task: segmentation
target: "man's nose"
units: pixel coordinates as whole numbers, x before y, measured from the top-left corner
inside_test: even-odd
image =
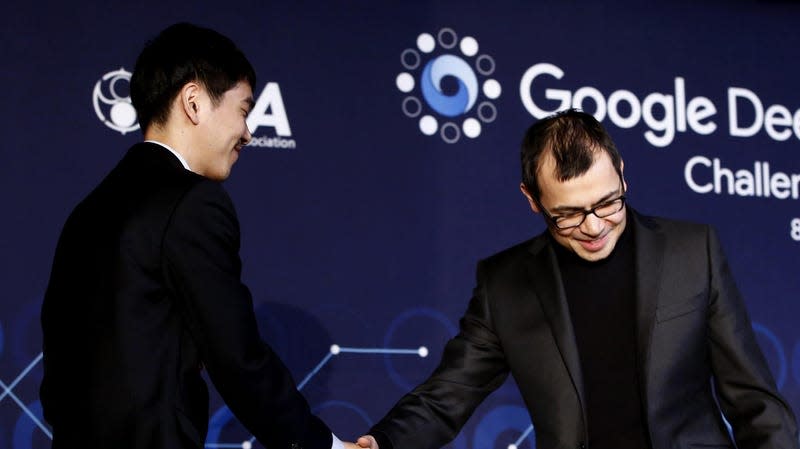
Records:
[[[249,127],[245,126],[245,130],[243,135],[241,139],[242,145],[246,145],[252,140],[252,136]]]
[[[600,234],[604,228],[604,224],[602,219],[598,217],[593,213],[588,213],[580,227],[583,234],[594,237]]]

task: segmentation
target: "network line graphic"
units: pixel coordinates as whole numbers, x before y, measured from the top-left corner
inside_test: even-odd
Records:
[[[374,348],[342,347],[334,343],[326,355],[305,377],[298,385],[298,390],[302,390],[325,365],[335,356],[348,353],[358,354],[416,355],[423,358],[428,356],[428,349],[424,346],[414,349]],[[13,393],[13,389],[28,375],[33,368],[41,362],[44,354],[40,353],[14,380],[11,384],[7,385],[0,380],[0,387],[3,391],[0,395],[0,402],[7,397],[11,398],[48,438],[52,439],[52,433],[32,411]],[[210,443],[205,445],[206,448],[235,448],[250,449],[256,437],[251,437],[250,439],[240,443]]]
[[[23,403],[16,394],[13,393],[13,389],[18,385],[43,358],[43,354],[41,353],[7,386],[4,382],[0,381],[0,387],[3,391],[0,395],[0,403],[7,397],[8,397],[17,404],[24,414],[28,416],[34,423],[48,438],[52,439],[52,433],[42,422],[30,408]]]
[[[515,443],[509,445],[507,449],[518,449],[519,447],[532,432],[533,432],[534,428],[532,424],[521,434],[521,435],[515,442]]]
[[[323,358],[304,378],[297,386],[298,390],[302,390],[319,372],[332,358],[339,355],[348,353],[355,354],[365,354],[404,355],[416,355],[422,358],[426,357],[429,353],[428,349],[424,346],[414,349],[374,348],[342,347],[333,343],[330,350]],[[209,449],[251,449],[254,441],[255,443],[255,436],[240,443],[208,443],[204,446]]]
[[[377,348],[355,347],[345,347],[334,344],[322,359],[303,379],[297,386],[298,390],[302,390],[334,357],[344,354],[368,354],[373,355],[377,354],[402,356],[406,355],[417,356],[423,358],[427,357],[429,353],[427,347],[423,346],[416,348]],[[9,385],[0,380],[0,403],[8,397],[18,405],[21,410],[35,425],[45,435],[50,439],[54,438],[51,431],[41,420],[12,390],[19,384],[42,360],[44,354],[40,353],[20,373]],[[249,439],[235,443],[205,443],[205,449],[251,449],[256,438],[251,436]],[[529,425],[514,443],[508,445],[507,449],[518,449],[529,437],[534,430],[533,425]]]

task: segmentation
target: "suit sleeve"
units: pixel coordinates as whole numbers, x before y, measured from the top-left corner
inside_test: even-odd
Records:
[[[306,401],[298,391],[288,370],[272,349],[261,340],[257,327],[250,292],[240,279],[241,263],[238,254],[240,241],[238,221],[231,200],[219,184],[209,181],[201,181],[189,190],[174,210],[163,239],[163,263],[167,286],[175,300],[212,381],[235,416],[268,448],[302,447],[308,449],[330,449],[332,434],[325,424],[312,414]]]
[[[707,249],[710,259],[710,273],[711,283],[709,317],[710,354],[716,389],[722,411],[731,425],[738,449],[798,448],[798,436],[795,416],[788,405],[779,394],[767,364],[758,345],[746,310],[715,232],[710,228]]]
[[[381,449],[415,449],[438,448],[452,440],[485,397],[500,386],[507,377],[508,369],[502,347],[492,325],[489,300],[486,294],[483,264],[478,264],[477,285],[466,312],[460,321],[460,332],[446,344],[441,361],[431,376],[400,400],[383,419],[369,431],[378,441]]]

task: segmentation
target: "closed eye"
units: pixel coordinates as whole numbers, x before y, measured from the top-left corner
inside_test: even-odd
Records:
[[[550,211],[555,215],[552,216],[561,216],[565,217],[578,215],[586,211],[586,209],[579,208],[575,207],[557,207]],[[619,194],[619,192],[611,192],[603,197],[588,210],[590,210],[604,207],[609,205],[617,200],[616,198],[612,199],[614,196]]]

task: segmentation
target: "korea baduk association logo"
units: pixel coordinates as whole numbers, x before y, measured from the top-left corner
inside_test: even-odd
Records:
[[[131,73],[121,68],[107,73],[95,84],[92,95],[93,106],[97,117],[108,127],[123,134],[140,129],[136,112],[131,102],[129,90],[130,86]]]
[[[469,138],[477,138],[481,133],[484,125],[493,122],[497,116],[497,109],[493,102],[501,95],[501,85],[492,76],[495,70],[495,60],[489,55],[481,52],[476,38],[469,36],[460,38],[452,28],[443,28],[435,35],[423,32],[417,38],[415,47],[406,49],[401,53],[401,63],[404,70],[396,76],[396,86],[405,96],[402,101],[402,111],[407,117],[417,120],[420,131],[429,137],[438,134],[445,143],[457,143],[463,135]]]

